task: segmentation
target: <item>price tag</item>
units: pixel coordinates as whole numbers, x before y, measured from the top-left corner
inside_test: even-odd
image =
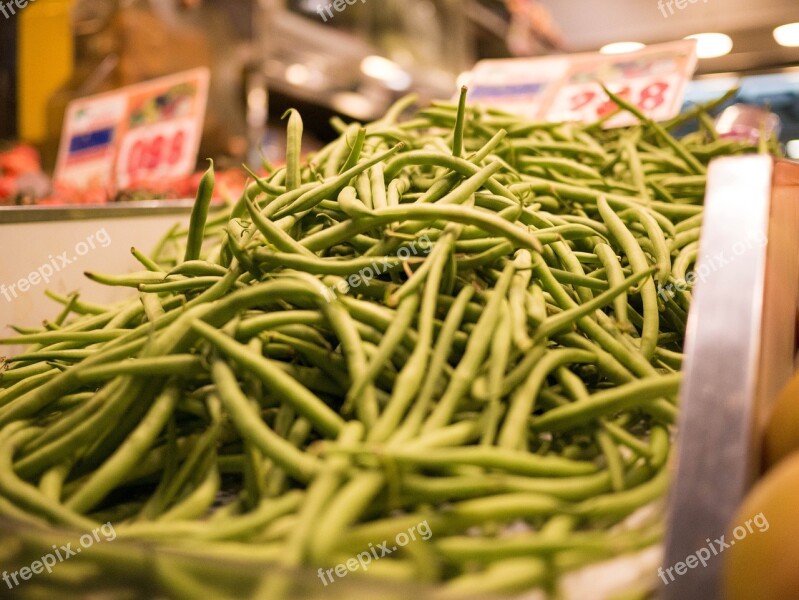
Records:
[[[612,113],[616,108],[602,89],[600,82],[614,93],[636,105],[649,117],[655,120],[668,120],[680,112],[687,84],[696,69],[695,40],[682,40],[672,43],[649,46],[639,51],[616,55],[605,55],[597,53],[580,54],[553,58],[496,60],[479,62],[469,78],[470,93],[469,100],[525,116],[534,120],[593,122]],[[606,127],[628,126],[637,122],[636,117],[623,112],[607,122]]]
[[[209,70],[201,68],[131,86],[109,93],[73,101],[67,109],[55,179],[79,188],[101,186],[111,191],[146,185],[150,182],[162,183],[184,178],[194,172],[208,97]]]
[[[610,115],[617,108],[601,87],[599,81],[615,94],[639,108],[645,115],[656,121],[668,120],[680,112],[687,83],[693,74],[696,65],[695,44],[694,40],[684,40],[679,42],[649,47],[636,52],[618,55],[598,55],[584,56],[573,61],[568,74],[563,81],[545,118],[550,121],[579,121],[589,123]],[[621,113],[607,122],[606,127],[616,127],[634,125],[638,120],[629,113]]]
[[[569,67],[569,60],[565,58],[544,59],[486,60],[479,62],[465,80],[469,88],[468,101],[476,102],[533,119],[538,118],[550,100],[556,83],[567,74]]]
[[[129,131],[122,141],[116,166],[116,180],[120,189],[124,189],[158,180],[178,178],[191,173],[195,165],[198,142],[198,131],[193,121],[188,118],[160,124],[144,126]]]

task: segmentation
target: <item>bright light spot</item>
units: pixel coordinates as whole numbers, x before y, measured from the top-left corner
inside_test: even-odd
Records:
[[[286,69],[285,76],[286,81],[296,86],[302,86],[308,83],[310,76],[310,71],[307,66],[297,63],[291,65]]]
[[[638,42],[618,42],[607,44],[600,49],[600,53],[605,54],[619,54],[631,52],[644,48],[645,44]]]
[[[733,43],[731,38],[725,34],[719,33],[701,33],[688,36],[684,39],[693,39],[697,41],[697,54],[700,59],[714,58],[729,54],[733,47]]]
[[[370,100],[361,94],[350,92],[342,92],[334,95],[331,99],[332,107],[339,112],[360,119],[370,119],[375,118],[375,106]]]
[[[774,29],[773,34],[775,39],[780,46],[791,47],[799,47],[799,22],[782,25]]]
[[[397,91],[403,91],[408,89],[412,83],[412,78],[400,65],[386,58],[379,56],[374,55],[365,57],[361,63],[361,71],[368,76],[381,81],[390,89]]]
[[[786,147],[788,157],[794,159],[799,159],[799,139],[791,140],[791,141],[787,142]]]

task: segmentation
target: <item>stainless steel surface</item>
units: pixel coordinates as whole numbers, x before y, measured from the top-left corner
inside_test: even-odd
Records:
[[[65,221],[112,219],[131,217],[142,217],[158,215],[180,215],[189,212],[194,204],[194,198],[183,200],[155,201],[141,201],[95,206],[84,205],[0,207],[0,224]]]
[[[678,427],[678,452],[676,478],[670,495],[670,524],[663,568],[665,572],[724,534],[730,542],[729,528],[738,506],[759,470],[762,424],[770,401],[792,373],[795,310],[799,280],[799,163],[777,162],[763,155],[719,159],[710,166],[701,247],[695,273],[705,275],[696,285],[687,331],[684,381],[681,393],[681,415]],[[721,598],[719,578],[723,557],[713,557],[704,568],[685,569],[683,575],[666,573],[661,591],[666,600],[710,600]]]

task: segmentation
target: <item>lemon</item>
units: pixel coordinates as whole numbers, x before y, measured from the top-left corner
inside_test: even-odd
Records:
[[[799,598],[799,522],[799,515],[796,509],[799,496],[799,452],[795,452],[782,461],[757,484],[744,501],[725,539],[731,545],[722,553],[723,561],[724,599],[729,600],[789,600]]]
[[[771,467],[795,450],[799,450],[799,372],[780,392],[771,413],[765,434],[764,459],[766,467]]]

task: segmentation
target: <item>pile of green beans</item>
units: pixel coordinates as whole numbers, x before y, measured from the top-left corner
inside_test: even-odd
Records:
[[[287,163],[253,182],[223,210],[208,209],[214,186],[213,164],[203,178],[189,229],[173,228],[149,256],[133,249],[142,271],[121,275],[86,274],[97,283],[129,287],[138,294],[112,307],[50,293],[63,307],[54,320],[2,343],[30,345],[24,354],[5,360],[0,380],[0,515],[86,531],[110,520],[120,537],[201,551],[214,559],[252,557],[290,567],[331,567],[426,520],[434,534],[375,562],[367,575],[435,583],[441,598],[543,589],[555,594],[562,576],[582,566],[645,548],[660,541],[663,515],[658,510],[622,529],[612,526],[664,497],[680,376],[681,355],[690,291],[662,292],[682,280],[696,258],[707,164],[713,156],[769,150],[718,138],[703,110],[691,111],[701,129],[681,140],[670,133],[684,118],[660,125],[644,119],[635,127],[607,130],[600,125],[533,123],[497,110],[469,107],[461,103],[436,103],[403,119],[414,99],[403,99],[381,120],[364,126],[336,121],[341,137],[303,161],[300,155],[302,122],[296,110],[289,113]],[[286,578],[272,576],[241,597],[278,599],[289,595]]]

